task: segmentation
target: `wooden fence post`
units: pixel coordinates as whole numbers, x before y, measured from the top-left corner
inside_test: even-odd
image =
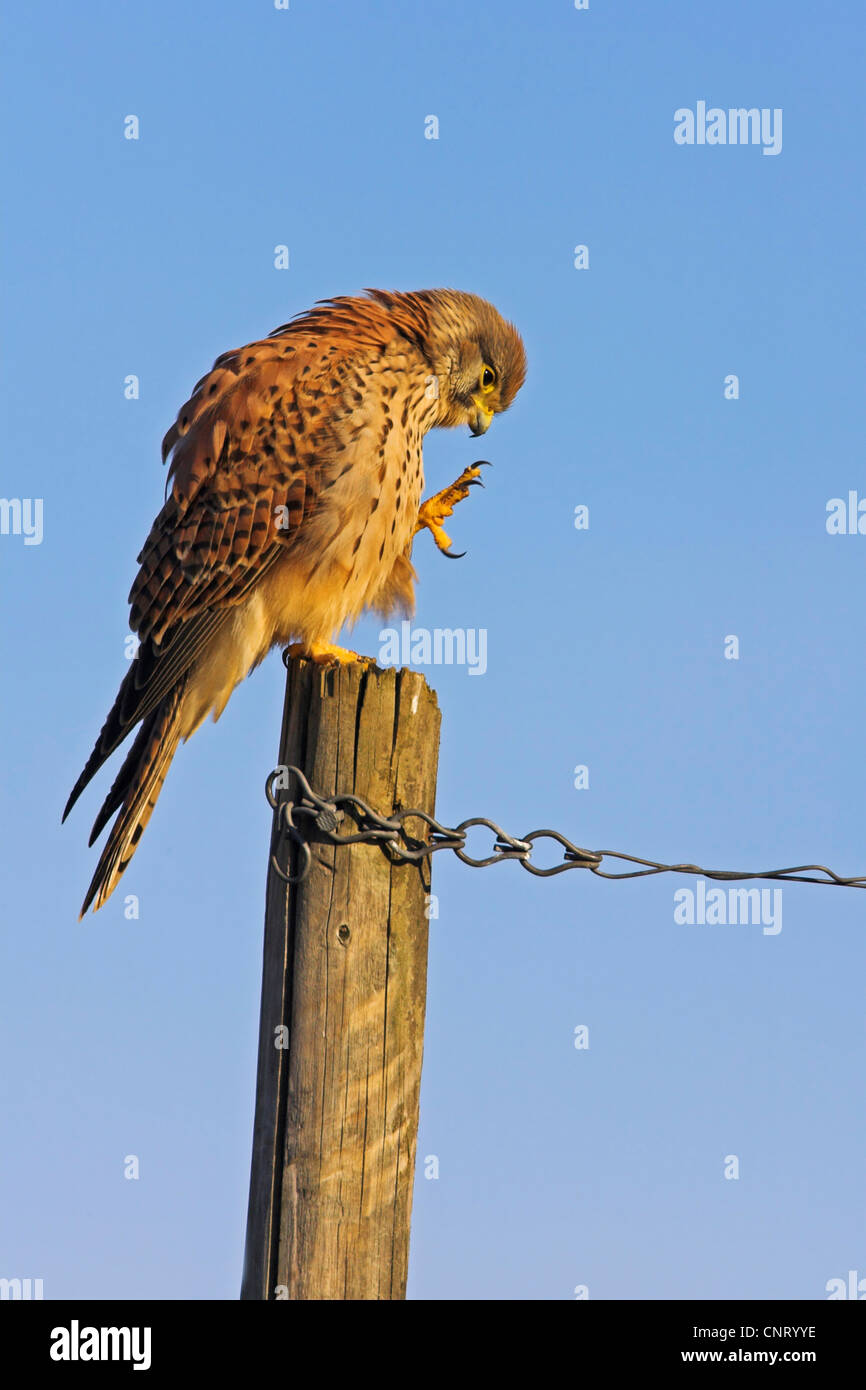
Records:
[[[268,874],[256,1108],[242,1299],[401,1299],[405,1297],[425,1012],[430,864],[393,863],[374,843],[340,847],[321,842],[312,844],[312,866],[304,882],[289,886],[271,868]],[[435,696],[419,673],[350,666],[323,668],[293,659],[289,665],[279,764],[299,766],[318,793],[353,792],[387,816],[400,806],[434,811],[440,716]],[[289,842],[274,827],[271,846],[284,870],[289,867]],[[422,822],[407,822],[407,830],[425,839]],[[297,798],[295,778],[280,799]],[[350,833],[357,827],[347,819],[337,833]]]

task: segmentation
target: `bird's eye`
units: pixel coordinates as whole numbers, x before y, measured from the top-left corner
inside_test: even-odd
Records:
[[[489,392],[493,390],[496,380],[496,375],[494,370],[489,365],[484,365],[481,375],[480,382],[482,391]]]

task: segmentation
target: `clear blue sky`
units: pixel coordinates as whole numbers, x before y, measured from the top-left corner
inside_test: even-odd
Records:
[[[483,441],[491,477],[458,511],[451,533],[468,558],[451,566],[420,538],[418,625],[487,629],[488,671],[428,670],[444,711],[438,811],[448,821],[488,813],[515,833],[553,824],[585,845],[736,869],[822,861],[847,874],[864,873],[863,626],[866,536],[828,536],[826,501],[866,487],[863,441],[864,12],[861,3],[603,3],[329,3],[101,3],[47,4],[6,12],[3,66],[4,496],[44,498],[43,543],[0,536],[5,602],[3,895],[0,1276],[44,1278],[45,1297],[237,1297],[248,1184],[269,816],[261,788],[276,758],[285,673],[274,655],[180,754],[122,889],[96,917],[75,921],[96,857],[85,844],[110,768],[61,831],[59,814],[124,672],[128,585],[164,485],[158,444],[182,401],[219,352],[262,335],[317,299],[366,287],[456,286],[487,296],[522,329],[531,366],[524,392]],[[426,1299],[569,1299],[585,1283],[592,1298],[822,1298],[827,1280],[866,1268],[863,1105],[865,893],[786,886],[782,930],[676,924],[673,877],[615,884],[575,873],[542,882],[511,864],[477,872],[437,857],[419,1157],[438,1155],[440,1179],[417,1181],[409,1295]],[[674,111],[697,105],[783,109],[783,151],[674,144]],[[443,486],[480,452],[464,430],[427,440],[428,485]],[[359,647],[376,651],[378,622],[355,632]],[[140,920],[123,919],[125,892],[140,897]],[[273,247],[290,246],[290,270],[273,269]],[[126,115],[140,117],[140,140],[122,138]],[[140,400],[123,398],[127,374],[140,377]],[[140,1180],[123,1179],[127,1154],[139,1156]],[[574,245],[589,246],[589,269],[573,268]],[[589,531],[573,527],[577,504],[590,506]],[[725,1156],[739,1157],[740,1179],[724,1179]],[[727,635],[739,636],[740,660],[724,659]],[[576,1026],[589,1026],[590,1049],[574,1049]],[[576,764],[589,767],[589,789],[574,789]],[[729,373],[739,376],[740,399],[724,399]]]

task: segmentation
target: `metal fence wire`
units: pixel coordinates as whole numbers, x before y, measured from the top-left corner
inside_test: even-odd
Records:
[[[326,798],[314,790],[299,767],[289,765],[272,770],[266,782],[266,795],[281,831],[299,850],[299,867],[294,876],[281,867],[274,853],[271,858],[273,870],[287,883],[299,883],[307,876],[312,862],[311,841],[342,845],[365,843],[378,844],[392,860],[418,863],[443,850],[450,850],[465,864],[477,868],[513,860],[536,877],[549,877],[578,868],[607,879],[629,879],[665,873],[688,874],[721,881],[756,879],[808,883],[855,888],[866,888],[866,876],[842,877],[826,866],[813,864],[763,871],[735,871],[706,869],[690,863],[669,864],[613,850],[589,850],[576,845],[555,829],[536,829],[517,839],[488,817],[471,817],[450,828],[418,808],[396,810],[387,817],[350,792]],[[493,835],[492,853],[476,858],[466,851],[467,832],[480,825]],[[532,862],[533,849],[539,840],[552,840],[561,850],[561,862],[543,869]],[[288,788],[288,778],[295,777],[301,795],[293,800],[278,800],[276,787]],[[421,821],[428,831],[424,839],[408,833],[406,822]],[[604,869],[606,860],[614,860],[642,867],[613,872]],[[357,829],[345,834],[338,833],[339,827],[352,823]]]

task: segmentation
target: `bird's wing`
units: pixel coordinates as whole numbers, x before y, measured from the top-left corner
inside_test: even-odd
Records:
[[[354,447],[366,423],[359,408],[361,364],[394,337],[393,325],[379,306],[362,300],[365,312],[354,317],[338,300],[338,312],[314,310],[261,341],[222,355],[198,384],[163,441],[163,458],[170,461],[168,495],[138,558],[141,565],[129,596],[132,628],[141,644],[89,759],[66,805],[64,819],[90,779],[136,724],[149,716],[194,663],[218,628],[281,554],[303,542],[324,491],[353,464]]]

